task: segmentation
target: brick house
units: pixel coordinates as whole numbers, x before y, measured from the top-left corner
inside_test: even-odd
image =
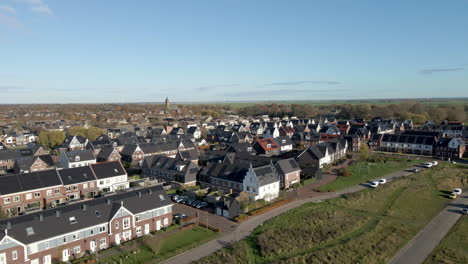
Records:
[[[94,200],[18,217],[0,221],[0,253],[5,263],[49,264],[61,261],[66,262],[84,256],[87,251],[93,253],[106,248],[113,244],[118,244],[169,226],[172,218],[172,203],[160,185],[144,189],[118,194],[105,198],[99,198]]]
[[[463,139],[461,138],[441,138],[437,143],[435,146],[435,155],[440,157],[444,157],[453,159],[457,159],[462,158],[464,154],[466,149],[466,145]]]
[[[260,139],[256,141],[253,145],[253,147],[256,151],[258,154],[262,154],[268,156],[279,155],[281,151],[281,150],[280,146],[276,143],[274,139],[270,138],[265,138],[267,139]]]
[[[28,156],[17,158],[15,161],[13,168],[14,173],[18,174],[19,173],[27,173],[37,171],[41,171],[55,168],[55,164],[53,159],[51,155],[42,155],[40,156]]]

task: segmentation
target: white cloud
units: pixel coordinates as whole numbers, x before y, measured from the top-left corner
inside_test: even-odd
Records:
[[[52,15],[52,10],[46,5],[39,5],[35,6],[32,6],[31,9],[34,12],[45,15]]]
[[[22,3],[28,5],[30,10],[33,12],[43,15],[52,15],[53,12],[45,2],[44,0],[14,0],[15,2]]]
[[[1,4],[0,9],[1,12],[5,12],[11,14],[16,14],[16,12],[15,8],[12,7],[7,5],[2,5]]]

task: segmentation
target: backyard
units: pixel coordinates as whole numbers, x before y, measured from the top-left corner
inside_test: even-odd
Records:
[[[215,238],[218,234],[206,228],[197,226],[197,227],[174,233],[170,232],[158,232],[150,236],[147,236],[130,241],[125,243],[121,246],[108,249],[103,251],[97,256],[96,256],[98,264],[112,263],[139,264],[148,263],[157,263]],[[89,257],[76,260],[71,263],[75,264],[84,263]]]
[[[320,203],[310,203],[283,214],[268,221],[258,228],[247,238],[200,260],[198,263],[335,263],[385,263],[440,211],[449,200],[446,195],[447,191],[457,187],[466,188],[468,184],[468,167],[454,165],[442,164],[436,167],[390,182],[377,188],[350,194],[345,197],[328,200]]]
[[[357,161],[348,166],[347,168],[351,176],[338,176],[336,180],[332,182],[322,186],[318,189],[321,191],[335,191],[343,189],[350,186],[358,184],[384,176],[384,175],[410,167],[413,165],[422,163],[420,162],[422,161],[413,159],[411,160],[401,159],[375,158],[374,162],[361,161]]]

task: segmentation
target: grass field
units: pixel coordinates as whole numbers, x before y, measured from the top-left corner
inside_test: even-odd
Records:
[[[370,180],[378,178],[390,173],[401,170],[408,167],[412,165],[422,163],[418,160],[410,160],[408,161],[403,159],[397,160],[377,161],[373,163],[361,161],[354,162],[354,163],[347,167],[352,176],[340,176],[334,181],[328,184],[324,185],[319,188],[320,191],[333,191],[340,190],[353,185],[363,183]]]
[[[201,227],[194,227],[194,228],[171,234],[166,236],[164,232],[159,232],[152,236],[147,236],[126,243],[135,243],[137,247],[131,250],[123,250],[119,247],[111,248],[103,251],[102,255],[109,255],[109,257],[99,258],[98,264],[115,263],[119,263],[122,259],[122,263],[129,264],[152,263],[156,263],[190,249],[203,243],[213,239],[218,236],[218,234],[208,229]],[[82,260],[76,260],[72,263],[81,263]]]
[[[424,264],[433,264],[431,263],[443,264],[468,263],[468,216],[463,216],[442,241],[439,245],[425,261]]]
[[[371,189],[351,194],[344,198],[338,198],[325,201],[321,203],[310,203],[274,218],[266,222],[255,230],[249,237],[211,255],[196,263],[348,263],[365,263],[376,264],[385,263],[440,211],[449,200],[443,191],[451,190],[456,187],[468,187],[468,167],[453,165],[439,165],[437,167],[390,182],[375,189]]]

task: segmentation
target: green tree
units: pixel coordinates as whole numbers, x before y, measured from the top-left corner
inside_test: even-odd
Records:
[[[53,148],[58,146],[62,144],[65,138],[65,135],[63,131],[42,131],[39,135],[38,143],[42,145],[47,146],[50,148]]]
[[[360,154],[360,159],[362,160],[366,160],[370,157],[369,156],[370,151],[368,146],[366,145],[368,144],[361,144],[359,152]]]

